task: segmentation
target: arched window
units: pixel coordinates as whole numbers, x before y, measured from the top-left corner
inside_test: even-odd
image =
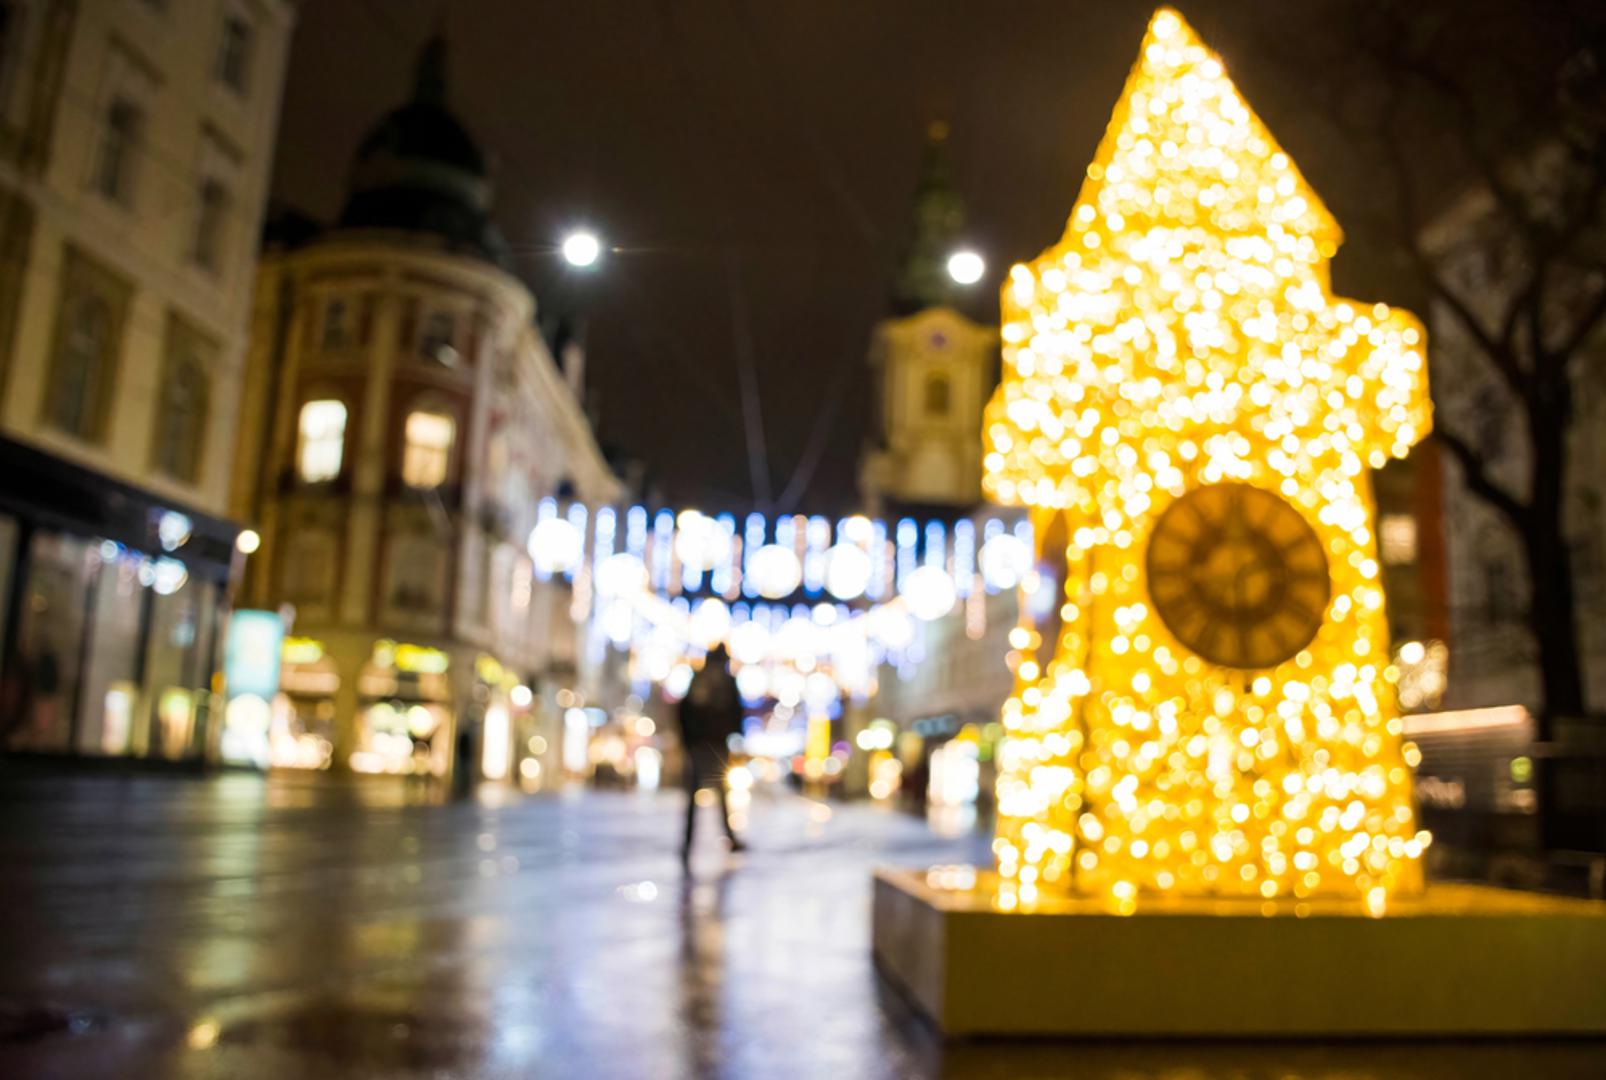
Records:
[[[169,327],[169,353],[159,394],[159,405],[152,464],[159,471],[176,479],[193,482],[198,476],[205,434],[209,400],[209,378],[201,352],[204,345],[189,328],[176,325]]]
[[[927,375],[924,390],[924,403],[925,411],[928,416],[946,416],[950,408],[950,383],[947,375],[943,373],[932,373]]]
[[[301,479],[308,484],[332,480],[339,475],[342,467],[347,410],[343,402],[333,399],[319,399],[306,402],[300,412],[298,428],[297,469]]]
[[[441,411],[417,409],[406,417],[404,436],[405,445],[402,466],[404,483],[413,488],[426,489],[438,487],[446,481],[455,432],[455,421],[451,416]]]

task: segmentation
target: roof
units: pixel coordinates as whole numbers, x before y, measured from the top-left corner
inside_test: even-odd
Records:
[[[348,197],[337,224],[341,229],[377,229],[427,234],[451,249],[470,252],[505,266],[508,246],[490,217],[492,191],[484,152],[447,105],[446,42],[437,34],[424,45],[416,64],[412,97],[382,118],[361,142],[351,168]]]

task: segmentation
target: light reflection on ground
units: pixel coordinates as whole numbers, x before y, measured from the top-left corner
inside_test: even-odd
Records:
[[[771,792],[753,798],[751,853],[728,858],[707,828],[689,880],[677,865],[680,795],[599,793],[432,805],[433,792],[401,781],[231,775],[210,779],[20,775],[0,773],[0,957],[0,1076],[344,1077],[986,1077],[1057,1077],[1114,1080],[1415,1080],[1599,1078],[1606,1052],[1601,1044],[1148,1044],[962,1043],[945,1048],[873,974],[868,955],[868,886],[873,865],[984,864],[987,840],[951,818],[937,837],[925,821],[879,807],[819,803]],[[1083,973],[1066,972],[1066,993],[1097,993]]]

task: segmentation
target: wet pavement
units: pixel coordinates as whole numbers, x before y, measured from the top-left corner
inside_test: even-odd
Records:
[[[819,804],[784,793],[759,793],[751,809],[751,851],[726,856],[709,817],[688,876],[675,855],[681,795],[590,792],[431,805],[425,791],[391,782],[232,775],[209,778],[7,774],[0,788],[0,1077],[439,1078],[501,1077],[680,1078],[1072,1077],[1105,1080],[1402,1080],[1598,1078],[1606,1074],[1606,1044],[1581,1042],[1273,1044],[941,1043],[874,974],[868,952],[869,872],[876,863],[919,865],[984,859],[987,839],[973,833],[943,839],[918,819],[868,806]],[[1066,994],[1098,993],[1078,971],[1065,972]]]

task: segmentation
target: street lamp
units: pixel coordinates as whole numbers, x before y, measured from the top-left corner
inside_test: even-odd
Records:
[[[602,243],[594,233],[582,229],[570,233],[564,238],[561,248],[563,256],[570,265],[579,268],[587,268],[595,264],[602,254]]]
[[[963,249],[951,254],[946,265],[947,271],[952,280],[963,286],[971,285],[980,280],[985,271],[985,260],[973,250]]]

